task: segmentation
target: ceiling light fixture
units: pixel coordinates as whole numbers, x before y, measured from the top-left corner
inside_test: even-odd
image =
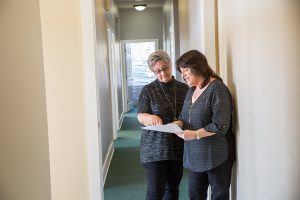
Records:
[[[146,4],[140,4],[138,5],[133,5],[134,8],[139,11],[143,11],[147,6]]]

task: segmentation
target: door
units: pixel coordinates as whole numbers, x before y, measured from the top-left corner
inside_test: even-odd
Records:
[[[147,61],[149,54],[157,50],[158,46],[158,39],[153,39],[151,40],[127,40],[122,42],[125,56],[124,55],[125,61],[126,82],[127,88],[126,96],[127,103],[126,101],[128,111],[134,109],[137,105],[139,95],[143,86],[152,81],[155,80],[155,76],[152,71],[148,68]]]
[[[113,131],[114,135],[113,136],[115,140],[117,137],[117,131],[119,128],[119,118],[118,102],[117,83],[117,66],[115,62],[116,58],[115,45],[115,35],[113,30],[108,24],[107,26],[108,46],[109,66],[110,82],[111,90],[112,110],[112,119]]]

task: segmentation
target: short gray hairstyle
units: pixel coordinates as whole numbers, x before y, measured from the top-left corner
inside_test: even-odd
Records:
[[[171,60],[169,54],[165,51],[161,50],[157,50],[159,51],[156,51],[150,54],[147,61],[149,69],[152,71],[153,71],[153,66],[156,62],[161,60],[165,62],[169,65],[171,64]]]

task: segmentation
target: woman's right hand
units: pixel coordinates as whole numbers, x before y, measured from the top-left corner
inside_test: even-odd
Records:
[[[139,122],[143,124],[144,126],[148,126],[153,125],[163,124],[162,120],[159,116],[146,113],[139,113],[137,117]]]
[[[147,120],[146,120],[148,125],[146,126],[155,125],[163,124],[162,120],[159,116],[155,115],[149,115]]]
[[[196,139],[196,135],[195,131],[191,130],[185,130],[185,131],[178,133],[176,133],[177,136],[185,140],[191,140]]]

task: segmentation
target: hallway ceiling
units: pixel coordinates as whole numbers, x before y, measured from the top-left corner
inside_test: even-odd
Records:
[[[156,7],[162,7],[164,2],[164,0],[116,0],[116,3],[119,8],[132,8],[133,5],[140,4],[147,4],[147,7],[151,8]]]

